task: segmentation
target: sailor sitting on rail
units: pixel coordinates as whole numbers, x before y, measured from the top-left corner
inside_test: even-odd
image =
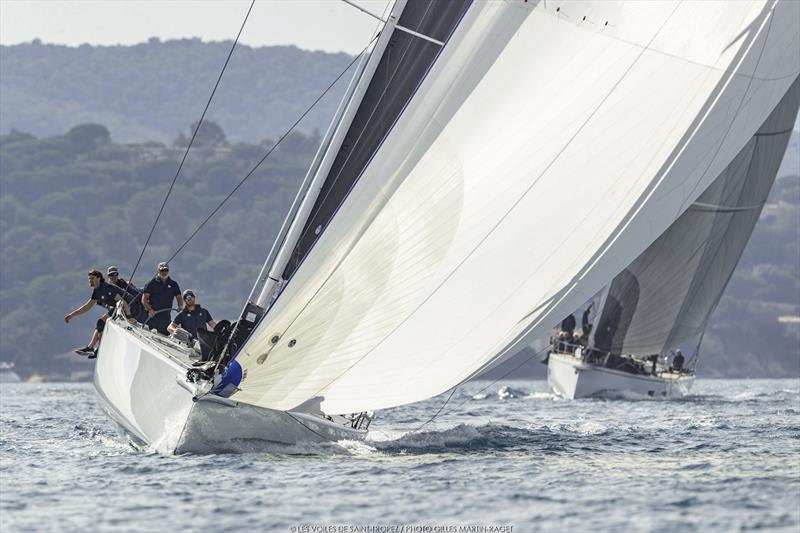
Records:
[[[130,309],[132,317],[139,322],[143,322],[147,319],[147,314],[141,304],[141,293],[137,287],[131,282],[129,282],[119,276],[119,272],[117,266],[109,266],[107,270],[108,281],[111,285],[115,285],[124,291],[124,298]]]
[[[77,354],[86,355],[91,359],[96,358],[96,348],[100,341],[101,337],[106,321],[113,311],[117,301],[123,301],[125,313],[129,315],[129,309],[123,298],[125,292],[117,286],[107,283],[99,270],[93,268],[88,274],[89,286],[94,289],[89,299],[81,306],[68,314],[64,318],[65,322],[69,323],[74,316],[81,315],[87,312],[96,304],[104,307],[108,310],[105,315],[98,319],[89,344],[84,348],[76,350]]]
[[[188,332],[192,338],[196,338],[198,329],[205,329],[207,324],[212,330],[216,325],[216,321],[212,319],[210,313],[204,308],[197,304],[196,296],[192,290],[186,289],[182,295],[185,306],[176,316],[168,326],[169,333],[174,333],[179,326]]]

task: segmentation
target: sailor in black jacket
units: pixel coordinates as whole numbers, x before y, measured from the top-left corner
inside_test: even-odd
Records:
[[[171,322],[171,312],[173,297],[177,302],[177,308],[180,313],[184,305],[178,283],[170,277],[168,264],[162,261],[157,268],[157,275],[148,282],[143,290],[142,303],[148,314],[148,318],[145,322],[148,327],[157,329],[162,334],[168,335],[168,326]]]
[[[217,325],[208,311],[197,303],[196,296],[192,290],[188,289],[182,293],[185,306],[168,327],[170,333],[174,332],[179,326],[188,332],[192,338],[196,338],[198,329],[206,329],[206,325],[212,329]]]
[[[72,318],[87,312],[96,305],[106,308],[107,312],[105,315],[98,319],[89,344],[86,347],[75,351],[81,355],[86,355],[90,358],[96,357],[96,348],[100,341],[101,336],[106,321],[113,311],[117,301],[123,300],[124,291],[118,287],[106,282],[101,272],[95,269],[88,273],[89,285],[93,290],[89,299],[83,305],[69,313],[64,318],[65,322],[69,323]]]

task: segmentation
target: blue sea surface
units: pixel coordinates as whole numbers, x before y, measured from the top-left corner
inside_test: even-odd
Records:
[[[113,427],[98,406],[91,384],[5,384],[0,387],[0,531],[288,531],[440,532],[453,531],[735,531],[739,530],[800,531],[800,380],[698,380],[692,396],[676,401],[580,400],[568,401],[553,398],[542,381],[471,382],[458,389],[434,421],[417,429],[440,409],[448,396],[378,413],[367,441],[291,447],[244,454],[173,456],[135,449]]]

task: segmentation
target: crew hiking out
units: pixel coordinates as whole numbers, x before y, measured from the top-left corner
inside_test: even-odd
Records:
[[[124,291],[124,299],[129,306],[132,317],[139,322],[145,322],[147,315],[141,301],[141,291],[131,282],[129,282],[119,276],[119,272],[117,266],[110,266],[107,270],[107,275],[109,283],[118,287]]]
[[[81,306],[71,312],[64,317],[65,322],[69,323],[71,319],[78,315],[81,315],[87,312],[97,304],[106,308],[107,313],[97,320],[95,329],[89,343],[86,347],[76,350],[77,354],[86,355],[91,359],[96,357],[96,348],[100,341],[106,321],[114,310],[117,301],[122,301],[126,308],[126,313],[130,313],[123,297],[124,291],[117,286],[107,283],[99,270],[93,269],[88,274],[89,285],[93,290],[89,299]]]

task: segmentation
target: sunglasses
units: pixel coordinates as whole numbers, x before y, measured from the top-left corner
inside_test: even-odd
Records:
[[[118,277],[118,273],[109,273],[108,276],[111,277]]]
[[[190,295],[188,295],[183,299],[187,302],[190,302],[194,300],[194,297]]]
[[[163,269],[159,270],[159,273],[168,273],[169,271],[169,269]]]

